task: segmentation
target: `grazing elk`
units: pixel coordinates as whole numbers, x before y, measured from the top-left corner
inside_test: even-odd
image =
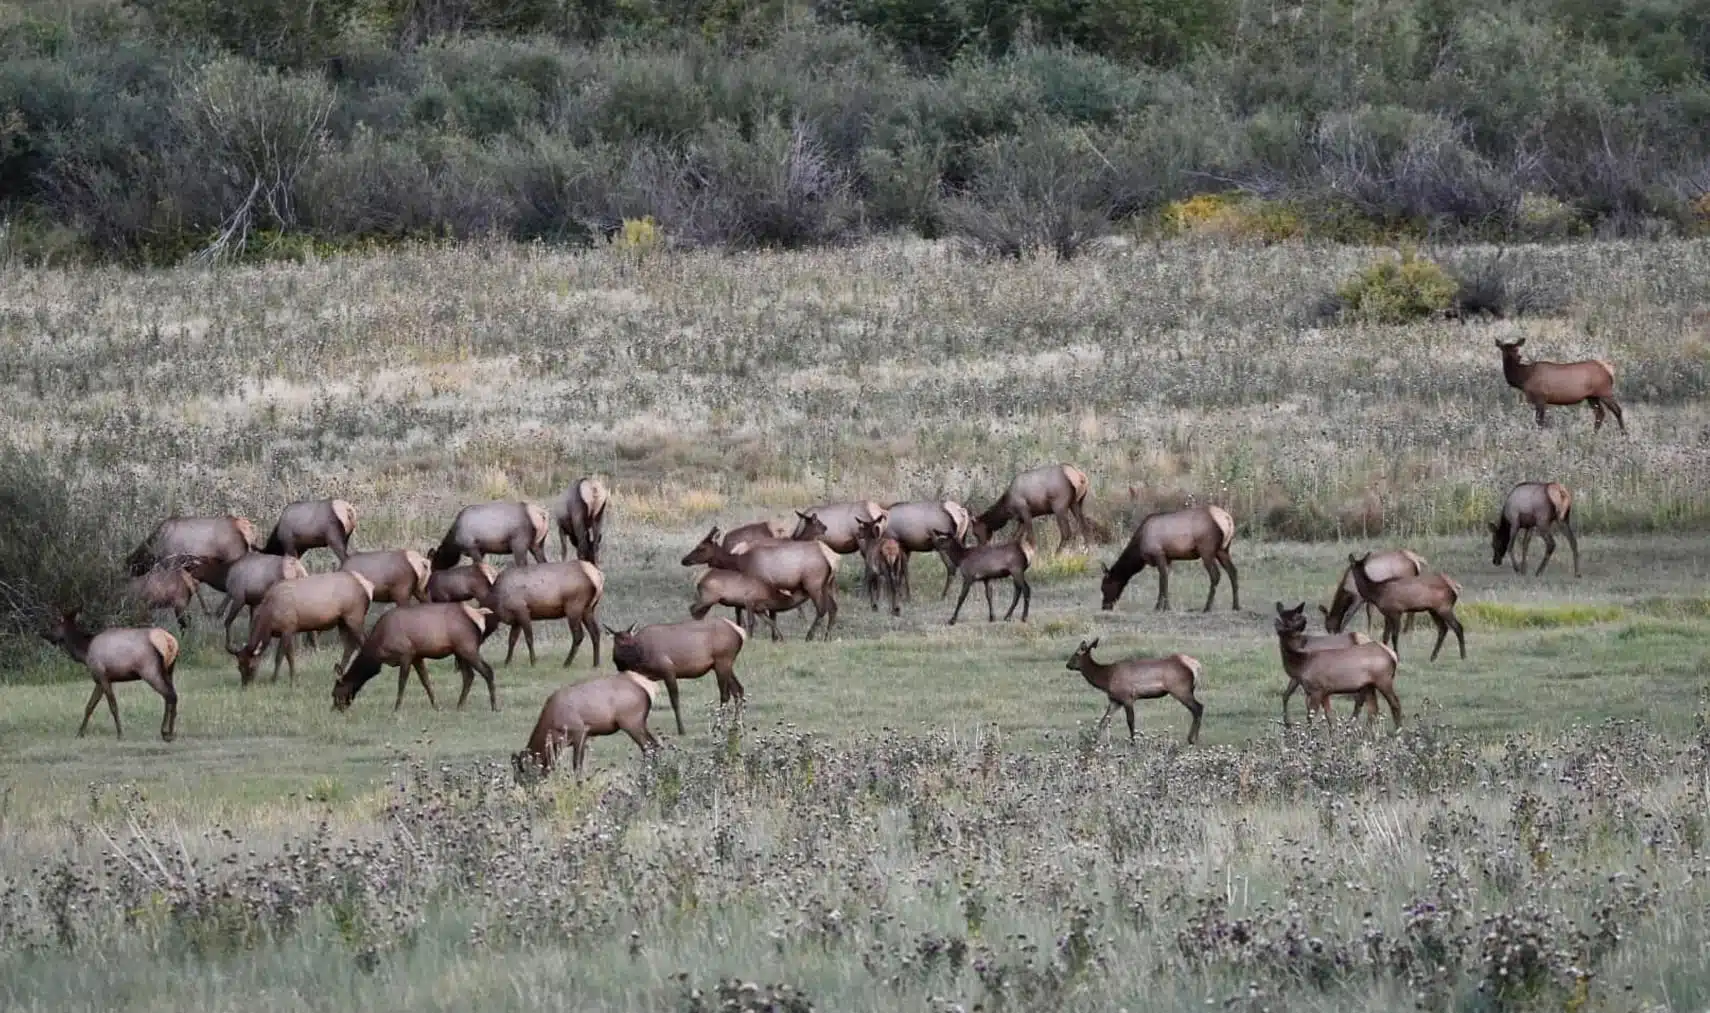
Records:
[[[345,558],[339,569],[343,571],[361,574],[373,585],[373,603],[389,603],[400,605],[413,601],[427,602],[426,586],[431,570],[429,560],[418,551],[405,550],[381,550],[353,553]]]
[[[164,699],[164,711],[160,734],[163,741],[171,742],[175,736],[177,696],[173,681],[175,664],[179,654],[179,643],[171,633],[159,628],[111,628],[92,635],[78,626],[76,610],[65,612],[42,636],[89,670],[95,685],[76,736],[83,737],[96,707],[104,697],[114,721],[116,738],[122,738],[122,729],[113,684],[139,680],[145,682]]]
[[[709,568],[696,581],[696,600],[688,610],[693,619],[704,619],[713,607],[723,605],[733,608],[738,623],[752,636],[756,618],[766,619],[774,642],[782,640],[776,621],[777,614],[795,609],[810,599],[798,591],[781,591],[758,578],[737,571]]]
[[[1305,633],[1304,606],[1303,601],[1293,617],[1286,621],[1279,616],[1276,625],[1284,668],[1293,685],[1298,683],[1307,696],[1308,724],[1314,709],[1323,711],[1327,729],[1333,725],[1329,697],[1333,695],[1353,695],[1356,699],[1354,714],[1356,718],[1362,706],[1366,706],[1368,727],[1376,720],[1377,710],[1374,694],[1381,694],[1389,705],[1396,729],[1401,725],[1401,709],[1393,686],[1399,657],[1389,646],[1367,640],[1347,647],[1325,650],[1313,650]]]
[[[523,501],[493,501],[467,506],[459,511],[443,539],[431,556],[431,569],[442,570],[454,567],[466,554],[473,562],[483,562],[486,554],[511,554],[513,567],[526,565],[531,557],[537,563],[548,562],[544,547],[551,521],[546,511],[536,504]]]
[[[1606,409],[1613,414],[1621,430],[1625,432],[1623,412],[1613,395],[1614,366],[1606,360],[1584,360],[1567,363],[1545,361],[1523,362],[1520,350],[1525,343],[1525,338],[1512,342],[1495,341],[1501,354],[1504,379],[1510,387],[1520,390],[1534,409],[1537,426],[1547,427],[1545,407],[1571,405],[1584,402],[1592,408],[1595,433],[1604,422]]]
[[[1492,537],[1493,565],[1501,566],[1505,556],[1510,557],[1516,573],[1523,573],[1533,531],[1537,531],[1544,540],[1545,554],[1533,576],[1541,575],[1556,548],[1553,530],[1559,524],[1567,538],[1573,557],[1574,577],[1581,577],[1579,553],[1571,519],[1573,497],[1568,489],[1557,483],[1522,482],[1513,487],[1505,498],[1498,521],[1488,525]]]
[[[903,551],[901,582],[904,599],[913,600],[909,572],[909,555],[919,553],[935,552],[934,531],[949,529],[955,542],[965,543],[971,528],[972,517],[963,505],[951,500],[898,503],[886,507],[888,515],[885,533],[896,539]],[[946,597],[955,575],[955,565],[941,555],[946,574],[941,599]]]
[[[579,559],[565,561],[540,563],[532,566],[507,568],[499,573],[485,601],[498,622],[511,626],[504,664],[511,665],[519,635],[525,640],[531,666],[536,663],[533,621],[559,619],[566,621],[573,642],[562,666],[570,667],[585,635],[592,638],[593,667],[599,666],[600,635],[596,611],[603,595],[604,575],[595,565]]]
[[[603,539],[603,526],[609,494],[605,485],[596,478],[584,477],[574,483],[560,502],[554,504],[554,520],[560,535],[561,559],[568,560],[571,544],[575,547],[578,558],[597,565],[599,552]]]
[[[1354,608],[1364,602],[1369,634],[1371,628],[1374,605],[1360,597],[1351,572],[1351,567],[1346,567],[1340,578],[1329,607],[1319,606],[1327,633],[1340,634],[1345,628]],[[1428,564],[1424,557],[1408,549],[1372,553],[1366,564],[1367,573],[1372,580],[1379,582],[1402,576],[1416,576],[1426,572]],[[1413,614],[1408,614],[1403,632],[1410,632],[1412,628]]]
[[[1339,650],[1373,642],[1368,637],[1356,631],[1315,635],[1304,635],[1300,649],[1307,653]],[[1305,616],[1305,601],[1291,609],[1285,608],[1280,601],[1275,603],[1277,614],[1275,626],[1278,633],[1297,632],[1304,634],[1307,627]],[[1289,681],[1282,695],[1283,722],[1286,728],[1292,726],[1288,708],[1289,699],[1301,685],[1290,665],[1288,652],[1282,651],[1282,662]],[[1361,706],[1369,703],[1375,712],[1375,698],[1363,696],[1356,699],[1354,714],[1357,716]]]
[[[1381,582],[1373,581],[1365,567],[1369,554],[1362,556],[1349,555],[1350,570],[1361,598],[1373,603],[1385,619],[1382,642],[1390,645],[1399,657],[1400,620],[1404,614],[1416,612],[1428,612],[1437,628],[1438,635],[1430,660],[1435,661],[1450,629],[1456,634],[1461,658],[1466,658],[1464,630],[1453,609],[1461,593],[1461,585],[1441,573],[1395,578]]]
[[[888,512],[875,501],[866,500],[819,505],[805,511],[797,511],[798,521],[790,536],[793,540],[805,540],[815,537],[841,555],[853,554],[860,551],[858,540],[860,521],[866,519],[876,523],[881,533],[886,528]],[[822,533],[815,535],[806,534],[810,525],[816,522],[822,529]]]
[[[181,556],[163,559],[142,575],[130,578],[127,585],[128,594],[151,615],[158,609],[171,609],[181,631],[189,629],[189,607],[199,584],[191,572],[202,564],[199,557]]]
[[[1058,523],[1061,543],[1067,544],[1077,529],[1083,541],[1091,539],[1091,529],[1082,509],[1089,487],[1087,476],[1080,469],[1068,464],[1054,464],[1034,468],[1017,475],[997,501],[971,521],[970,532],[978,544],[986,544],[1012,520],[1031,530],[1033,518],[1054,515]]]
[[[126,557],[127,571],[132,576],[142,576],[162,560],[176,556],[195,556],[201,561],[190,573],[199,582],[224,592],[226,575],[231,565],[249,553],[256,545],[256,534],[250,521],[242,516],[173,517],[160,522],[147,538]],[[213,615],[197,588],[197,597],[207,615]]]
[[[228,571],[226,581],[227,602],[225,608],[223,642],[229,651],[231,647],[231,629],[238,615],[246,608],[250,610],[250,624],[254,625],[254,610],[260,604],[268,590],[283,581],[306,577],[309,573],[297,557],[260,552],[251,552],[231,565]],[[307,634],[313,647],[313,631]]]
[[[357,521],[355,509],[348,501],[341,499],[324,499],[294,502],[285,507],[261,550],[269,554],[299,557],[312,548],[329,548],[342,564],[350,553],[349,541],[355,530]]]
[[[1133,658],[1112,664],[1095,662],[1091,652],[1099,645],[1099,638],[1089,642],[1083,641],[1066,665],[1067,670],[1081,673],[1087,682],[1107,696],[1107,707],[1097,726],[1095,735],[1102,736],[1114,712],[1120,707],[1124,712],[1132,744],[1136,735],[1135,701],[1170,696],[1178,700],[1193,716],[1187,740],[1190,745],[1196,743],[1202,720],[1203,706],[1195,697],[1195,690],[1202,676],[1202,666],[1195,658],[1179,653],[1157,658]]]
[[[332,690],[333,709],[346,711],[361,688],[388,664],[399,669],[398,689],[393,711],[400,709],[412,667],[416,674],[433,709],[438,709],[424,661],[454,656],[463,683],[457,707],[462,709],[478,673],[488,686],[491,710],[498,711],[493,669],[480,655],[480,646],[497,627],[496,617],[487,609],[462,603],[403,604],[382,616],[363,641],[360,650],[340,674]]]
[[[678,734],[685,734],[679,704],[678,682],[701,677],[711,670],[715,675],[722,707],[733,700],[739,715],[744,701],[744,688],[734,672],[734,663],[746,642],[746,633],[736,623],[721,617],[639,627],[633,624],[625,631],[605,628],[612,637],[612,656],[618,672],[633,672],[664,683],[671,705]]]
[[[752,542],[735,551],[720,544],[718,527],[714,527],[680,562],[683,566],[707,565],[715,569],[736,571],[758,579],[781,592],[800,593],[813,602],[817,613],[806,634],[809,641],[822,622],[826,623],[823,638],[828,640],[835,622],[838,608],[835,596],[835,579],[838,554],[818,539],[816,531],[823,527],[815,521],[804,528],[805,539],[779,542]]]
[[[525,749],[512,755],[513,768],[519,782],[525,779],[527,767],[532,766],[543,776],[550,773],[565,745],[570,747],[573,773],[580,782],[588,738],[626,732],[646,756],[661,746],[646,724],[661,687],[641,674],[628,672],[613,676],[594,678],[554,691],[545,702]]]
[[[1142,520],[1114,564],[1102,567],[1102,609],[1111,611],[1130,580],[1149,564],[1157,568],[1159,590],[1154,610],[1169,610],[1168,582],[1170,562],[1180,560],[1201,559],[1211,581],[1203,612],[1211,610],[1220,578],[1219,565],[1228,573],[1231,585],[1232,610],[1240,610],[1238,575],[1229,553],[1235,534],[1235,524],[1230,514],[1218,505],[1207,506],[1153,513]]]
[[[874,611],[878,610],[879,590],[882,583],[890,601],[890,615],[895,616],[902,614],[898,602],[899,585],[902,581],[905,555],[898,539],[885,533],[881,522],[862,517],[857,519],[857,542],[865,565],[863,581]]]
[[[261,656],[270,640],[277,639],[272,680],[277,681],[281,658],[287,663],[290,679],[295,681],[295,634],[337,628],[346,648],[335,670],[342,671],[363,641],[363,627],[373,594],[373,585],[359,573],[339,570],[281,581],[268,590],[254,609],[249,637],[241,648],[228,650],[237,660],[242,685],[246,687],[254,680]]]
[[[463,564],[450,569],[430,572],[425,589],[427,600],[433,603],[452,603],[468,601],[484,602],[499,572],[489,564],[483,562],[474,564]]]
[[[1025,574],[1036,554],[1031,527],[1023,524],[1013,542],[966,546],[954,540],[949,531],[935,531],[935,547],[954,563],[963,583],[958,601],[948,624],[954,625],[974,583],[979,582],[983,584],[988,605],[988,622],[996,621],[991,580],[1009,576],[1014,586],[1014,595],[1004,618],[1007,622],[1012,616],[1018,602],[1023,602],[1022,622],[1026,622],[1030,616],[1031,587]]]

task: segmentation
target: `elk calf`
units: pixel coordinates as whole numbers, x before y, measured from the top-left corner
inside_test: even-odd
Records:
[[[1306,635],[1305,605],[1304,601],[1292,609],[1286,609],[1280,601],[1275,603],[1277,614],[1275,626],[1278,633],[1298,632],[1303,634],[1299,649],[1306,654],[1344,649],[1372,643],[1368,637],[1356,631],[1331,633],[1317,636]],[[1288,707],[1290,696],[1302,686],[1288,650],[1282,650],[1282,662],[1289,681],[1282,695],[1283,724],[1292,728]],[[1356,718],[1362,706],[1369,705],[1375,717],[1375,698],[1368,694],[1356,698],[1354,713]]]
[[[1097,726],[1095,734],[1101,737],[1114,712],[1120,707],[1124,712],[1132,744],[1136,739],[1135,701],[1170,696],[1178,700],[1193,716],[1186,742],[1196,744],[1204,708],[1194,694],[1202,673],[1202,667],[1196,659],[1180,653],[1158,658],[1134,658],[1111,664],[1097,663],[1091,654],[1100,642],[1097,637],[1089,642],[1083,641],[1066,665],[1067,670],[1081,673],[1088,683],[1105,694],[1108,700],[1106,709]]]
[[[802,527],[803,538],[784,542],[757,541],[733,550],[721,543],[717,526],[679,561],[685,566],[704,564],[716,569],[736,571],[756,578],[781,592],[800,593],[813,602],[817,613],[804,638],[810,641],[823,620],[825,624],[824,639],[828,639],[836,620],[835,577],[839,555],[817,538],[825,529],[816,518],[803,518],[809,522]]]
[[[254,610],[260,604],[268,590],[280,582],[308,576],[308,572],[297,557],[260,552],[251,552],[233,564],[227,572],[226,592],[228,599],[225,607],[223,645],[231,649],[231,629],[240,612],[249,608],[251,627],[254,623]],[[312,646],[313,633],[308,634]]]
[[[1366,566],[1368,576],[1373,580],[1379,582],[1402,576],[1415,576],[1425,573],[1428,565],[1424,558],[1411,550],[1401,549],[1370,554]],[[1330,607],[1319,606],[1327,633],[1337,634],[1342,632],[1355,607],[1363,602],[1354,581],[1350,566],[1345,568],[1332,597]],[[1364,601],[1369,634],[1372,622],[1371,617],[1374,607],[1369,601]],[[1404,632],[1411,632],[1414,617],[1410,613],[1405,620]]]
[[[901,614],[898,599],[899,585],[903,582],[904,552],[898,539],[883,533],[881,522],[863,517],[857,519],[857,543],[865,564],[864,583],[874,611],[878,610],[879,589],[882,582],[890,601],[890,614],[895,617]]]
[[[464,564],[445,570],[431,572],[426,582],[425,591],[428,603],[452,603],[470,601],[485,602],[498,572],[489,564],[483,562],[476,564]]]
[[[1023,603],[1022,622],[1027,622],[1030,613],[1031,589],[1026,573],[1035,556],[1031,527],[1024,526],[1019,530],[1017,541],[968,547],[954,540],[950,532],[942,530],[934,531],[935,545],[945,558],[953,562],[963,581],[963,587],[948,625],[954,625],[974,583],[983,584],[988,605],[988,622],[996,621],[991,580],[1009,576],[1014,586],[1014,595],[1004,618],[1006,622],[1012,617],[1018,602]]]
[[[797,608],[809,599],[799,592],[781,591],[758,578],[737,571],[708,568],[696,582],[696,601],[688,610],[693,619],[704,619],[712,608],[719,605],[731,607],[745,631],[752,635],[756,618],[766,619],[774,642],[782,640],[776,621],[776,614]]]
[[[1368,728],[1375,721],[1377,714],[1374,694],[1381,694],[1389,705],[1396,728],[1401,724],[1401,709],[1393,687],[1398,657],[1394,651],[1384,644],[1367,641],[1338,649],[1312,650],[1308,648],[1302,602],[1300,609],[1288,619],[1279,616],[1276,625],[1285,670],[1292,681],[1298,681],[1308,699],[1308,723],[1315,708],[1324,714],[1327,729],[1333,725],[1328,697],[1335,695],[1352,695],[1356,697],[1355,716],[1365,704],[1368,710]]]

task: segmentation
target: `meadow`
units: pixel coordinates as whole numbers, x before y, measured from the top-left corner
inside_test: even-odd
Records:
[[[265,527],[289,499],[338,494],[358,506],[358,547],[431,546],[460,504],[509,495],[549,500],[580,473],[602,473],[614,491],[601,619],[613,625],[681,617],[693,576],[676,561],[707,529],[836,498],[950,496],[983,508],[1021,467],[1070,460],[1092,476],[1089,512],[1120,539],[1148,508],[1214,500],[1237,516],[1241,610],[1223,589],[1206,615],[1200,566],[1175,566],[1172,613],[1154,613],[1150,571],[1107,613],[1097,610],[1097,567],[1118,545],[1058,551],[1047,523],[1031,623],[985,624],[976,593],[952,629],[938,561],[921,558],[900,620],[869,610],[847,560],[834,642],[753,639],[737,663],[750,699],[741,723],[717,712],[707,679],[685,685],[687,736],[653,712],[667,751],[649,764],[622,737],[594,743],[589,781],[516,787],[508,767],[550,689],[590,671],[555,630],[536,665],[499,666],[500,711],[451,708],[456,678],[436,664],[437,713],[413,684],[395,715],[390,676],[375,680],[346,715],[330,711],[329,652],[305,656],[298,681],[241,688],[207,621],[185,639],[178,741],[155,738],[159,701],[137,684],[119,689],[125,739],[98,712],[86,739],[73,738],[88,678],[40,643],[10,643],[0,691],[0,1004],[9,1009],[259,1009],[994,1010],[1153,1008],[1701,1010],[1710,999],[1706,875],[1707,470],[1705,245],[1590,244],[1506,250],[1518,279],[1559,296],[1559,311],[1507,321],[1321,326],[1311,306],[1382,251],[1342,247],[1113,244],[1071,264],[970,262],[943,245],[896,241],[807,254],[736,255],[474,246],[218,271],[12,270],[0,275],[0,371],[13,443],[46,456],[109,511],[118,544],[134,543],[162,510],[243,512]],[[1364,734],[1340,703],[1336,732],[1281,728],[1272,601],[1325,603],[1349,550],[1408,544],[1461,583],[1470,657],[1429,660],[1428,623],[1403,641],[1401,733]],[[1186,748],[1187,714],[1169,699],[1141,705],[1141,742],[1090,735],[1104,700],[1064,665],[1077,642],[1095,635],[1103,656],[1184,650],[1205,664],[1203,741]],[[1538,358],[1612,358],[1631,433],[1593,432],[1585,409],[1554,409],[1544,431],[1501,380],[1493,338],[1520,335]],[[1575,580],[1565,544],[1540,579],[1493,566],[1482,526],[1514,481],[1549,478],[1574,489],[1585,575]]]

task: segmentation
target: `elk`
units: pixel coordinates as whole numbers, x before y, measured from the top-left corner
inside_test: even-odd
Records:
[[[746,633],[735,623],[722,617],[643,626],[632,625],[625,631],[605,628],[612,638],[612,658],[619,673],[633,672],[664,683],[671,705],[678,734],[685,734],[679,704],[678,682],[701,677],[710,671],[714,673],[719,692],[721,708],[733,699],[739,715],[744,701],[744,689],[734,672],[734,663],[746,641]]]
[[[363,628],[374,590],[370,581],[359,573],[339,570],[278,582],[265,593],[255,609],[247,642],[239,649],[226,648],[237,660],[242,685],[247,687],[254,679],[260,658],[270,640],[277,639],[272,680],[277,681],[282,656],[287,663],[291,681],[295,680],[295,634],[337,628],[346,648],[335,670],[342,671],[352,656],[361,648]]]
[[[898,599],[899,586],[902,581],[905,555],[898,539],[885,533],[881,522],[861,516],[857,521],[857,542],[865,565],[864,582],[874,611],[878,610],[879,590],[882,583],[890,601],[890,614],[895,617],[901,614]]]
[[[1369,728],[1378,716],[1374,694],[1381,694],[1389,705],[1396,729],[1401,725],[1401,709],[1393,686],[1399,656],[1387,645],[1367,640],[1347,647],[1313,651],[1305,634],[1304,605],[1303,601],[1292,617],[1286,620],[1279,615],[1276,625],[1284,668],[1293,685],[1298,682],[1307,697],[1308,723],[1315,708],[1323,711],[1327,729],[1333,725],[1329,697],[1333,695],[1355,695],[1355,717],[1363,706],[1367,708]]]
[[[346,557],[339,569],[346,572],[359,573],[373,585],[372,601],[376,603],[391,603],[400,605],[412,601],[427,602],[426,586],[431,570],[429,560],[420,553],[413,550],[382,550],[353,553]]]
[[[723,547],[733,552],[739,551],[745,546],[758,543],[790,540],[796,525],[788,522],[772,520],[765,520],[743,524],[724,533],[722,540]]]
[[[1159,590],[1154,610],[1169,610],[1169,565],[1172,561],[1198,559],[1202,561],[1210,579],[1210,586],[1203,612],[1211,611],[1220,578],[1219,565],[1228,573],[1231,585],[1232,610],[1239,610],[1238,574],[1229,553],[1235,534],[1235,524],[1230,514],[1218,505],[1153,513],[1142,520],[1114,564],[1102,567],[1103,577],[1101,582],[1102,610],[1112,610],[1130,580],[1149,564],[1157,568]]]
[[[629,735],[646,756],[661,746],[647,726],[648,717],[662,687],[639,673],[628,672],[613,676],[594,678],[555,690],[545,702],[525,749],[512,755],[512,764],[519,781],[523,781],[527,767],[533,764],[542,776],[549,773],[566,745],[570,746],[573,772],[580,783],[588,739],[622,731]]]
[[[173,517],[160,522],[147,538],[126,557],[127,572],[132,576],[142,576],[163,559],[176,556],[196,556],[201,561],[190,573],[199,582],[224,592],[226,574],[230,566],[256,546],[255,530],[249,520],[239,516],[221,516]],[[197,588],[197,595],[205,614],[213,615]]]
[[[84,736],[96,707],[104,697],[114,721],[116,738],[122,738],[122,729],[113,684],[134,681],[144,681],[164,699],[164,712],[159,736],[166,742],[174,741],[178,697],[173,682],[175,664],[179,654],[179,643],[173,635],[160,628],[111,628],[92,635],[78,626],[76,609],[63,613],[43,635],[47,641],[59,647],[89,670],[95,684],[77,734],[80,738]]]
[[[983,584],[988,605],[988,622],[994,622],[995,618],[991,580],[1008,576],[1014,584],[1014,596],[1004,619],[1010,619],[1018,602],[1024,602],[1021,621],[1026,622],[1030,614],[1031,588],[1025,574],[1036,554],[1031,527],[1023,525],[1012,542],[965,546],[954,540],[950,532],[941,529],[935,532],[935,546],[946,558],[954,563],[963,583],[961,594],[948,624],[954,625],[974,583],[979,582]]]
[[[262,548],[268,554],[300,557],[305,552],[314,548],[329,548],[342,564],[350,553],[349,541],[355,530],[357,521],[355,509],[348,501],[341,499],[322,499],[293,502],[285,507]]]
[[[859,527],[862,519],[873,521],[881,532],[885,529],[888,512],[875,501],[866,500],[819,505],[805,511],[797,511],[798,522],[789,537],[798,540],[807,540],[815,537],[841,555],[853,554],[861,551],[858,541]],[[805,533],[815,520],[823,529],[823,533],[811,535]]]
[[[1356,631],[1303,636],[1301,651],[1308,653],[1337,650],[1372,643],[1368,637]],[[1275,626],[1278,633],[1297,632],[1304,634],[1306,626],[1304,601],[1292,609],[1286,608],[1280,601],[1275,603],[1277,614]],[[1290,665],[1289,654],[1283,650],[1282,661],[1289,681],[1282,695],[1283,722],[1286,728],[1292,726],[1288,708],[1289,699],[1301,685]],[[1369,703],[1375,712],[1375,699],[1366,694],[1356,699],[1355,712],[1356,717],[1362,705]]]
[[[705,618],[712,608],[719,605],[729,606],[734,610],[737,620],[751,636],[756,617],[767,620],[773,641],[782,640],[776,621],[776,614],[797,608],[809,599],[803,593],[780,591],[760,579],[737,571],[709,568],[696,581],[696,601],[689,608],[690,617],[697,619]]]
[[[1575,578],[1581,577],[1579,553],[1571,519],[1573,497],[1568,489],[1557,483],[1522,482],[1513,487],[1505,498],[1498,521],[1488,525],[1492,537],[1493,565],[1500,566],[1506,556],[1511,558],[1515,572],[1523,574],[1533,532],[1537,531],[1544,540],[1545,554],[1533,576],[1541,575],[1556,548],[1553,530],[1559,524],[1567,538],[1572,553]]]
[[[544,545],[551,521],[546,511],[536,504],[523,501],[493,501],[467,506],[459,511],[446,534],[431,556],[431,569],[442,570],[455,566],[466,554],[473,562],[483,562],[486,554],[510,554],[515,567],[526,565],[531,557],[537,563],[547,562]]]
[[[1495,341],[1501,354],[1504,379],[1510,387],[1520,390],[1534,409],[1537,426],[1547,427],[1545,407],[1571,405],[1583,402],[1592,408],[1595,433],[1604,422],[1606,409],[1613,414],[1621,430],[1625,432],[1623,412],[1613,395],[1614,365],[1605,360],[1584,360],[1567,363],[1544,361],[1522,362],[1521,351],[1525,338],[1512,342]]]
[[[814,603],[816,615],[807,632],[806,639],[811,640],[822,621],[826,624],[823,639],[828,639],[836,619],[835,579],[838,554],[816,538],[816,532],[824,527],[815,520],[804,528],[807,539],[778,542],[755,542],[732,551],[719,543],[719,528],[715,527],[680,561],[683,566],[706,565],[718,569],[735,571],[758,579],[781,592],[801,593]]]
[[[497,618],[487,609],[465,603],[404,604],[381,617],[363,641],[360,650],[339,676],[331,692],[334,711],[346,711],[361,688],[388,664],[399,669],[398,689],[393,711],[400,709],[412,666],[433,709],[438,709],[424,661],[453,656],[463,680],[457,707],[462,710],[478,672],[488,686],[491,710],[498,711],[493,669],[480,655],[480,646],[497,626]]]
[[[484,602],[499,572],[489,564],[483,562],[474,564],[464,564],[445,570],[430,572],[425,587],[427,601],[435,603],[451,603],[469,601]]]
[[[519,637],[525,639],[531,667],[536,663],[533,620],[565,619],[573,641],[562,666],[570,666],[586,635],[592,638],[593,667],[599,666],[600,634],[595,613],[603,595],[605,576],[595,565],[579,559],[565,561],[541,563],[525,567],[511,567],[499,573],[485,601],[498,622],[511,625],[504,665],[511,665]]]
[[[1367,574],[1375,581],[1379,582],[1402,576],[1416,576],[1426,572],[1428,564],[1424,557],[1408,549],[1372,553],[1367,562]],[[1327,633],[1342,633],[1355,607],[1362,602],[1349,567],[1343,571],[1329,607],[1319,606]],[[1374,606],[1368,601],[1364,602],[1369,634]],[[1410,612],[1405,621],[1404,632],[1411,632],[1414,617]]]
[[[228,571],[226,581],[227,602],[225,607],[223,643],[230,651],[232,626],[241,611],[249,608],[251,627],[254,623],[254,611],[269,590],[278,583],[308,576],[308,572],[297,557],[260,552],[251,552],[233,564]],[[310,632],[308,636],[312,647],[314,634]]]
[[[1132,658],[1112,664],[1098,663],[1091,654],[1099,643],[1099,637],[1089,642],[1083,640],[1066,665],[1067,670],[1081,673],[1088,683],[1105,694],[1109,701],[1094,735],[1102,736],[1111,717],[1119,707],[1124,711],[1132,744],[1136,739],[1135,701],[1170,696],[1179,701],[1193,716],[1186,742],[1196,744],[1204,708],[1195,695],[1195,690],[1202,676],[1202,666],[1195,658],[1179,653],[1157,658]]]
[[[150,614],[159,609],[168,609],[172,611],[181,631],[189,629],[188,608],[199,584],[191,572],[202,564],[199,557],[181,556],[161,560],[141,576],[130,578],[127,587],[129,596],[134,599]]]
[[[1400,620],[1405,613],[1429,612],[1439,632],[1430,660],[1435,661],[1450,629],[1456,634],[1461,658],[1466,658],[1464,630],[1453,609],[1461,593],[1461,585],[1441,573],[1397,578],[1380,582],[1373,581],[1365,567],[1369,554],[1362,556],[1349,555],[1350,570],[1361,598],[1373,603],[1385,619],[1382,642],[1390,645],[1399,657]]]
[[[596,478],[586,476],[576,481],[570,488],[563,499],[554,505],[554,520],[560,535],[561,559],[568,561],[571,544],[575,547],[578,558],[597,565],[599,551],[603,538],[603,525],[609,494],[605,485]]]
[[[1012,520],[1030,529],[1034,518],[1053,514],[1058,522],[1061,542],[1066,544],[1073,536],[1071,518],[1083,541],[1090,539],[1090,528],[1082,509],[1089,486],[1086,474],[1070,464],[1054,464],[1034,468],[1017,475],[997,501],[971,521],[970,532],[978,544],[986,544]]]
[[[935,552],[934,530],[950,530],[956,543],[965,543],[972,523],[971,515],[963,505],[951,500],[898,503],[886,507],[888,518],[884,532],[896,539],[903,551],[901,583],[904,598],[912,600],[909,572],[909,555],[917,553]],[[941,598],[946,598],[955,574],[955,566],[946,558],[941,556],[946,574]]]

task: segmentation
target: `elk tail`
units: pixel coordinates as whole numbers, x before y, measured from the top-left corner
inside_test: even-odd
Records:
[[[1189,670],[1195,689],[1203,688],[1203,667],[1197,659],[1184,654],[1176,654],[1175,658]]]
[[[1235,524],[1232,517],[1224,508],[1212,504],[1207,509],[1221,533],[1222,538],[1220,549],[1227,550],[1233,542],[1236,532]]]

